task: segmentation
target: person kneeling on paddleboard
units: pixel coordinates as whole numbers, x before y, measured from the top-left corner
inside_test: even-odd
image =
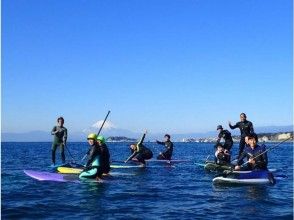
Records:
[[[216,146],[215,159],[215,163],[219,165],[226,165],[230,164],[230,154],[228,150],[224,148],[224,147],[221,143],[217,143]]]
[[[95,178],[99,180],[102,176],[103,173],[101,159],[102,158],[101,151],[100,147],[97,141],[97,135],[93,133],[88,135],[87,139],[90,146],[90,149],[88,153],[89,159],[86,165],[86,167],[83,171],[79,176],[80,179],[95,179]]]
[[[165,134],[164,139],[165,137],[165,142],[161,142],[157,140],[156,141],[157,144],[164,145],[166,149],[165,150],[164,152],[160,152],[160,153],[157,157],[158,160],[171,160],[173,151],[173,144],[170,140],[170,136],[169,134]]]
[[[100,158],[100,166],[103,173],[104,174],[108,174],[110,171],[110,156],[108,148],[106,144],[104,143],[106,142],[104,137],[100,135],[97,138],[97,144],[98,144],[101,155]]]
[[[237,165],[234,170],[267,170],[268,159],[265,147],[265,145],[259,146],[256,139],[257,135],[253,133],[254,134],[249,135],[248,138],[248,142],[249,146],[246,146],[246,147],[238,160]],[[245,157],[247,157],[247,162],[242,166],[241,166]]]
[[[150,159],[154,156],[153,155],[152,151],[143,145],[143,142],[147,133],[147,131],[146,130],[141,139],[138,143],[130,145],[131,153],[132,153],[131,156],[124,162],[126,163],[130,160],[134,160],[139,162],[142,166],[145,166],[146,162],[144,161]]]

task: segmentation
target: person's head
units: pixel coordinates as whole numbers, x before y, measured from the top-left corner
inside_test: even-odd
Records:
[[[242,122],[246,121],[247,117],[245,113],[241,113],[240,116],[240,121]]]
[[[90,133],[92,134],[89,134],[87,138],[89,145],[93,146],[97,141],[96,142],[97,138],[97,135],[94,133]]]
[[[255,135],[252,134],[248,136],[248,142],[250,147],[254,148],[257,144],[256,138]]]
[[[106,141],[104,137],[100,135],[97,137],[97,141],[99,145],[101,145],[105,144]]]
[[[135,151],[136,149],[136,144],[131,144],[130,147],[131,150]]]
[[[63,117],[59,117],[57,120],[57,122],[59,126],[63,126],[64,122],[64,118]]]
[[[245,138],[245,142],[248,146],[249,144],[249,136],[246,136]]]
[[[219,143],[216,145],[217,151],[222,152],[220,151],[224,151],[224,148],[222,144],[220,143]]]
[[[217,128],[217,132],[219,130],[220,131],[224,130],[223,129],[222,125],[218,125]]]
[[[166,141],[169,141],[170,139],[170,135],[169,134],[165,134],[164,138],[165,138]]]

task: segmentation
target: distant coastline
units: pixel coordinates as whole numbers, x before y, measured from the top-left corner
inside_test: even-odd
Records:
[[[290,132],[286,132],[268,133],[261,133],[257,134],[258,136],[258,141],[261,142],[279,142],[288,139],[290,139],[287,141],[292,142],[293,140],[293,131],[288,131]],[[205,143],[214,142],[218,141],[216,137],[208,137],[206,138],[185,138],[181,141],[184,142],[200,142]],[[234,142],[239,142],[240,140],[240,136],[232,136]]]

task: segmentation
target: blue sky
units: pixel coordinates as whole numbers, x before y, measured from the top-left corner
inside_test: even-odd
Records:
[[[152,0],[111,0],[107,1],[87,0],[2,0],[2,132],[22,132],[34,130],[50,130],[55,123],[57,116],[64,115],[67,127],[72,131],[81,131],[104,117],[108,109],[112,111],[110,119],[117,127],[137,131],[147,128],[152,132],[199,132],[214,129],[218,123],[227,126],[227,120],[238,121],[240,112],[246,112],[249,118],[256,126],[292,124],[293,99],[292,54],[292,1],[288,0]]]

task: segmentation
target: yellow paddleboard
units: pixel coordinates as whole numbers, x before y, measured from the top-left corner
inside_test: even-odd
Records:
[[[80,174],[83,170],[84,169],[76,168],[62,167],[58,167],[57,169],[59,173],[68,174]]]

